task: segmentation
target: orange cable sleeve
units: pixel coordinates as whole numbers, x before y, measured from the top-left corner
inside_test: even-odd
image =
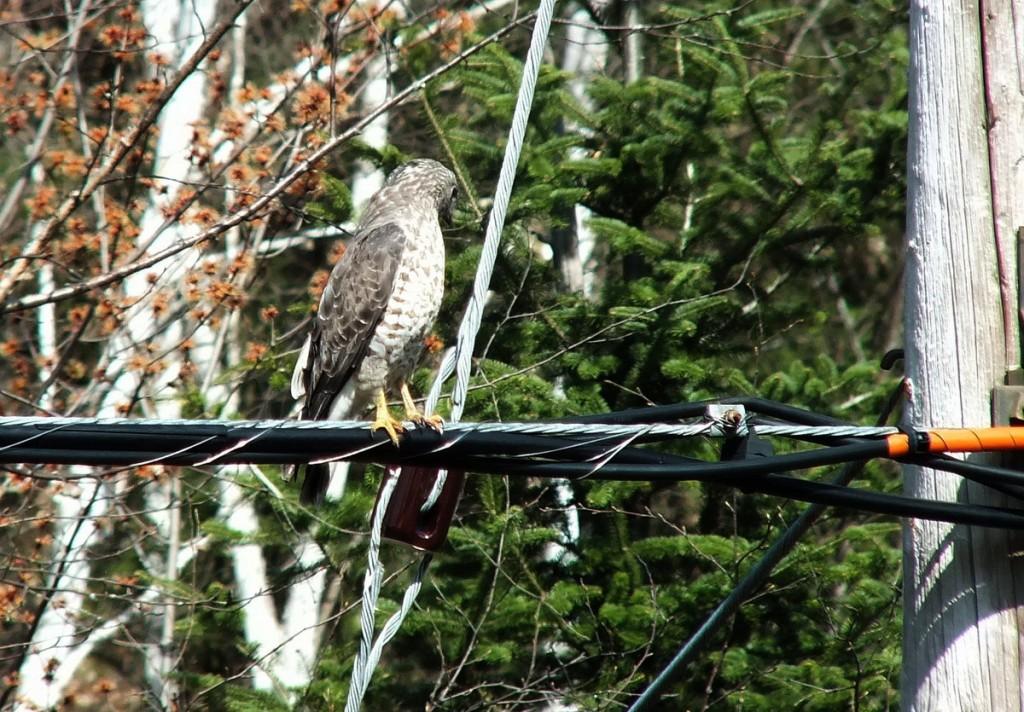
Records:
[[[963,452],[1000,451],[1024,449],[1024,428],[1016,427],[995,427],[991,428],[963,429],[940,429],[928,431],[930,452]]]
[[[924,431],[928,442],[927,451],[932,453],[1024,450],[1024,427],[958,428],[952,428]],[[886,437],[890,457],[900,457],[910,454],[909,439],[907,435],[900,433]]]
[[[886,436],[886,440],[888,447],[888,456],[892,458],[897,458],[905,456],[910,453],[909,440],[908,436],[902,433]]]

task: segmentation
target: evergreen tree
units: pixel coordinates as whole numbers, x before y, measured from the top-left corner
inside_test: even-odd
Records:
[[[903,7],[884,0],[837,4],[701,1],[644,7],[640,76],[627,78],[626,2],[591,9],[588,23],[610,50],[604,75],[586,83],[584,99],[570,91],[574,75],[545,64],[541,74],[480,339],[465,420],[529,421],[738,394],[763,396],[856,422],[873,422],[894,384],[875,364],[899,339],[899,319],[890,305],[898,290],[904,201],[906,22]],[[470,474],[449,542],[435,559],[417,607],[383,657],[366,699],[366,709],[539,709],[552,702],[584,709],[618,709],[633,701],[803,505],[711,484],[543,480]],[[181,471],[182,533],[199,547],[174,580],[148,562],[162,545],[151,537],[147,497],[168,473],[144,470],[121,500],[133,514],[97,547],[87,614],[101,620],[125,613],[149,589],[178,602],[172,638],[180,652],[173,675],[182,705],[218,709],[342,709],[359,634],[358,605],[367,545],[365,533],[381,472],[372,466],[354,468],[344,499],[307,511],[276,467],[234,472],[198,468]],[[447,293],[432,345],[452,344],[479,258],[480,241],[514,106],[528,33],[516,29],[429,84],[419,98],[392,108],[389,146],[348,141],[240,228],[238,249],[206,272],[200,259],[191,267],[203,299],[179,311],[188,324],[227,324],[245,339],[209,373],[189,373],[193,346],[177,345],[185,369],[175,391],[183,417],[287,417],[293,406],[286,388],[302,330],[339,245],[308,228],[342,236],[354,209],[349,179],[368,163],[386,172],[409,157],[430,156],[452,165],[466,189],[448,243]],[[898,524],[885,517],[832,510],[716,639],[710,651],[672,683],[668,699],[678,709],[888,709],[898,704],[899,578]],[[293,4],[284,34],[310,62],[307,75],[267,116],[254,112],[264,130],[220,176],[208,128],[197,125],[193,161],[203,180],[232,194],[230,206],[200,191],[195,207],[233,214],[333,134],[359,87],[357,64],[389,42],[388,69],[399,90],[509,22],[508,9],[471,16],[472,2],[442,10],[413,1],[408,19],[347,3]],[[291,593],[315,578],[327,593],[316,621],[320,644],[309,684],[253,690],[252,679],[274,653],[257,649],[246,628],[253,605],[237,585],[245,548],[259,552],[272,602],[282,609]],[[74,335],[84,315],[76,304],[57,310],[69,360],[55,410],[85,391],[102,352]],[[576,291],[560,269],[578,205],[588,209],[596,265],[592,292]],[[35,403],[38,395],[24,382],[37,346],[30,321],[13,322],[3,377],[10,391]],[[145,690],[136,650],[111,646],[93,652],[89,674]],[[277,41],[253,53],[241,93],[255,101],[292,59]],[[385,584],[379,616],[396,611],[413,555],[399,546],[384,547],[385,564],[399,575]],[[108,190],[111,217],[130,220],[139,165]],[[351,56],[349,84],[322,85],[315,64]],[[26,526],[10,529],[8,569],[37,548]],[[51,501],[53,492],[9,492],[4,516]],[[245,31],[257,36],[276,26],[285,4],[270,3]],[[871,464],[862,476],[876,489],[896,489],[895,469]],[[14,645],[31,637],[31,623],[4,609],[10,623],[3,642]],[[424,393],[437,369],[439,348],[422,361],[412,390]],[[674,447],[679,454],[715,459],[717,444],[692,440]],[[117,305],[109,295],[88,302],[88,319],[104,320]],[[67,262],[85,273],[99,270],[100,256],[86,250]],[[253,518],[244,527],[225,505],[227,495],[245,503]],[[567,23],[552,31],[552,52],[563,51]],[[230,132],[241,114],[217,115],[218,129]],[[46,587],[36,580],[25,600],[38,606]],[[16,165],[13,149],[0,147],[0,166]],[[40,219],[26,213],[4,235]]]

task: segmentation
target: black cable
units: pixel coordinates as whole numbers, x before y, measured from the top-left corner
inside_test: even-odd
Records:
[[[639,712],[655,701],[660,691],[675,674],[692,662],[710,640],[712,635],[730,619],[750,597],[766,583],[773,570],[793,548],[825,510],[825,505],[815,503],[806,508],[782,533],[749,571],[740,580],[726,598],[721,601],[704,622],[680,648],[672,659],[630,707],[630,712]],[[846,464],[830,483],[834,485],[847,485],[865,468],[865,460]],[[881,426],[887,422],[899,403],[902,392],[901,386],[894,390],[876,421],[876,425]]]
[[[932,501],[860,489],[769,473],[754,476],[704,470],[689,470],[684,466],[677,467],[680,476],[672,477],[666,469],[676,467],[671,465],[648,466],[608,465],[592,473],[593,467],[576,463],[535,463],[503,462],[476,458],[461,461],[451,467],[477,472],[516,476],[561,477],[573,479],[648,481],[679,481],[686,480],[707,481],[738,488],[744,491],[783,497],[801,501],[904,517],[931,519],[950,523],[1014,529],[1024,529],[1024,511],[978,505]],[[758,464],[774,458],[759,458]],[[720,463],[706,463],[713,468]]]
[[[958,524],[1017,529],[1024,529],[1024,511],[984,505],[935,501],[893,494],[876,492],[822,482],[817,482],[777,475],[771,475],[758,482],[759,490],[765,493],[799,500],[911,518],[921,518]]]
[[[220,425],[176,426],[120,426],[91,424],[42,430],[29,427],[0,427],[0,463],[39,463],[109,465],[129,465],[135,462],[158,459],[167,465],[191,465],[221,454],[216,462],[226,464],[258,463],[291,464],[354,453],[350,459],[391,463],[398,463],[432,453],[439,456],[467,454],[572,461],[600,460],[613,451],[617,462],[656,464],[670,461],[660,452],[633,447],[616,449],[627,438],[588,435],[573,437],[508,433],[450,432],[442,436],[430,430],[412,431],[403,436],[400,449],[394,448],[382,433],[373,434],[364,425],[344,430],[249,428],[230,428]],[[701,465],[701,460],[671,456],[671,461]]]
[[[809,502],[897,516],[929,519],[957,524],[1024,529],[1024,514],[1014,510],[976,505],[929,501],[892,494],[875,492],[757,471],[769,466],[773,458],[763,458],[750,462],[711,463],[695,466],[689,462],[656,465],[613,463],[600,468],[588,463],[536,463],[477,457],[454,457],[449,456],[411,459],[391,458],[388,462],[437,466],[498,475],[580,478],[601,480],[662,481],[710,481],[744,490]],[[56,454],[51,451],[41,450],[36,453],[25,451],[25,461],[43,461],[64,464],[97,464],[127,467],[144,463],[196,465],[208,456],[202,454],[187,453],[168,458],[165,453],[149,451],[122,451],[107,454],[94,451],[63,451]],[[294,456],[280,453],[258,452],[242,460],[274,464],[286,464],[295,460]],[[735,465],[757,465],[744,473],[735,473]],[[236,462],[238,458],[227,458],[225,462]]]
[[[148,424],[144,425],[82,424],[60,426],[47,433],[48,425],[0,427],[0,463],[18,462],[11,451],[3,451],[30,437],[37,449],[44,442],[49,447],[73,449],[120,449],[173,451],[192,444],[196,440],[213,436],[217,438],[209,447],[203,446],[195,451],[212,454],[248,437],[273,443],[267,450],[309,455],[314,452],[316,457],[329,456],[372,445],[375,441],[365,427],[342,430],[244,428],[217,423],[192,423]],[[710,404],[741,405],[751,413],[760,413],[792,423],[827,426],[851,424],[830,417],[756,397],[738,396],[721,399],[627,410],[611,413],[577,417],[558,422],[625,424],[658,423],[682,419],[701,418]],[[548,447],[565,447],[576,441],[592,441],[594,436],[536,436],[502,433],[459,433],[454,436],[465,439],[465,444],[498,449],[513,445],[517,450]],[[421,447],[423,437],[432,433],[413,432],[402,440]],[[663,438],[648,435],[636,439],[636,442],[649,442]],[[82,435],[88,435],[86,448],[81,447]],[[836,438],[818,441],[836,443]]]
[[[471,471],[494,472],[499,469],[511,474],[525,474],[548,477],[612,479],[627,480],[720,480],[726,477],[764,475],[775,472],[806,469],[886,456],[888,451],[885,441],[862,441],[857,443],[747,460],[734,460],[719,462],[693,461],[678,462],[670,460],[663,464],[636,465],[611,461],[595,472],[596,464],[575,462],[525,462],[499,458],[464,455],[454,447],[435,454],[423,453],[416,455],[416,463],[437,466],[450,465]],[[674,456],[662,455],[667,459]]]
[[[961,476],[1015,498],[1024,499],[1024,472],[994,465],[981,464],[964,461],[947,455],[937,454],[931,454],[905,458],[901,458],[901,462],[928,468],[950,472]]]
[[[416,464],[481,472],[527,476],[660,481],[702,480],[718,482],[750,491],[901,516],[914,516],[958,523],[1020,528],[1020,515],[1007,510],[962,504],[924,502],[892,495],[779,476],[779,472],[799,470],[888,456],[888,445],[883,439],[833,438],[838,445],[756,459],[708,462],[636,447],[644,438],[579,436],[449,431],[443,435],[425,429],[408,432],[398,449],[363,425],[341,430],[268,428],[218,423],[193,422],[160,424],[102,423],[0,427],[0,463],[41,463],[128,466],[155,463],[175,465],[266,463],[291,464],[332,457],[390,464]],[[958,473],[1012,494],[1024,483],[1024,473],[929,455],[912,461]],[[738,397],[713,402],[739,405],[772,418],[788,418],[806,425],[844,425],[835,419],[758,398]],[[631,423],[654,416],[659,421],[703,414],[710,401],[627,411],[596,417]]]
[[[792,423],[817,426],[850,425],[850,423],[814,412],[753,396],[731,396],[731,397],[686,403],[637,408],[601,414],[583,415],[543,422],[562,422],[624,424],[657,423],[704,417],[707,406],[717,404],[743,406],[749,416],[759,413]]]
[[[530,467],[530,473],[558,477],[587,475],[595,466],[580,459],[605,457],[614,452],[613,460],[602,468],[602,479],[679,479],[696,476],[755,475],[774,471],[803,469],[887,455],[885,441],[871,440],[765,458],[711,463],[632,447],[615,450],[618,439],[610,439],[607,446],[597,446],[571,439],[482,432],[439,434],[421,431],[407,434],[397,450],[379,434],[374,435],[364,428],[332,432],[320,430],[259,430],[247,436],[245,430],[230,435],[213,429],[178,433],[169,438],[151,433],[99,433],[86,429],[65,428],[27,438],[22,434],[0,433],[0,463],[74,463],[108,465],[125,465],[153,459],[169,465],[192,465],[214,456],[219,464],[271,463],[276,464],[298,463],[326,457],[344,456],[352,460],[393,464],[412,463],[493,471],[492,465]],[[529,453],[546,452],[545,461],[523,460]],[[572,461],[550,462],[563,457]]]

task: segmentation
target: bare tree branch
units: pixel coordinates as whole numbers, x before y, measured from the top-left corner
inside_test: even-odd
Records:
[[[128,154],[149,130],[170,98],[217,44],[223,36],[233,25],[236,18],[251,4],[252,0],[237,0],[230,15],[217,25],[203,43],[167,84],[157,98],[151,102],[136,126],[117,143],[98,171],[93,172],[84,186],[66,199],[38,235],[25,246],[21,255],[0,278],[0,301],[6,301],[11,291],[26,269],[32,258],[40,255],[59,228],[90,195],[107,180]],[[100,285],[94,285],[74,293],[79,293]],[[12,310],[5,305],[2,314]],[[48,300],[44,300],[30,306],[36,306]]]
[[[532,19],[536,13],[529,13],[502,28],[478,43],[460,53],[448,62],[409,85],[390,100],[365,116],[349,129],[333,138],[300,162],[254,203],[206,230],[173,246],[142,259],[89,280],[59,288],[49,293],[28,296],[0,307],[0,314],[30,309],[49,302],[59,302],[118,281],[129,275],[137,273],[204,241],[212,240],[233,227],[252,218],[265,208],[290,185],[338,147],[356,136],[379,115],[403,103],[428,84],[460,64],[466,59]],[[67,218],[88,193],[98,185],[98,181],[91,179],[83,191],[64,204],[42,234],[48,241],[59,222]],[[25,257],[38,254],[39,245],[32,245],[20,261],[13,266],[7,276],[24,269]],[[0,298],[6,298],[10,285],[4,290],[5,281],[0,281]]]

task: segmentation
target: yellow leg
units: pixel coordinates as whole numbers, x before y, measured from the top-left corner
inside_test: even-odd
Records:
[[[443,432],[443,426],[444,422],[442,417],[436,414],[428,415],[421,413],[415,404],[413,399],[409,391],[407,384],[403,381],[400,388],[401,395],[406,414],[407,419],[412,421],[420,425],[424,425],[430,427],[439,433]]]
[[[399,434],[405,430],[402,422],[392,416],[388,409],[386,395],[383,389],[378,392],[375,419],[371,425],[371,430],[375,431],[380,429],[384,429],[393,443],[398,447],[399,441]]]

